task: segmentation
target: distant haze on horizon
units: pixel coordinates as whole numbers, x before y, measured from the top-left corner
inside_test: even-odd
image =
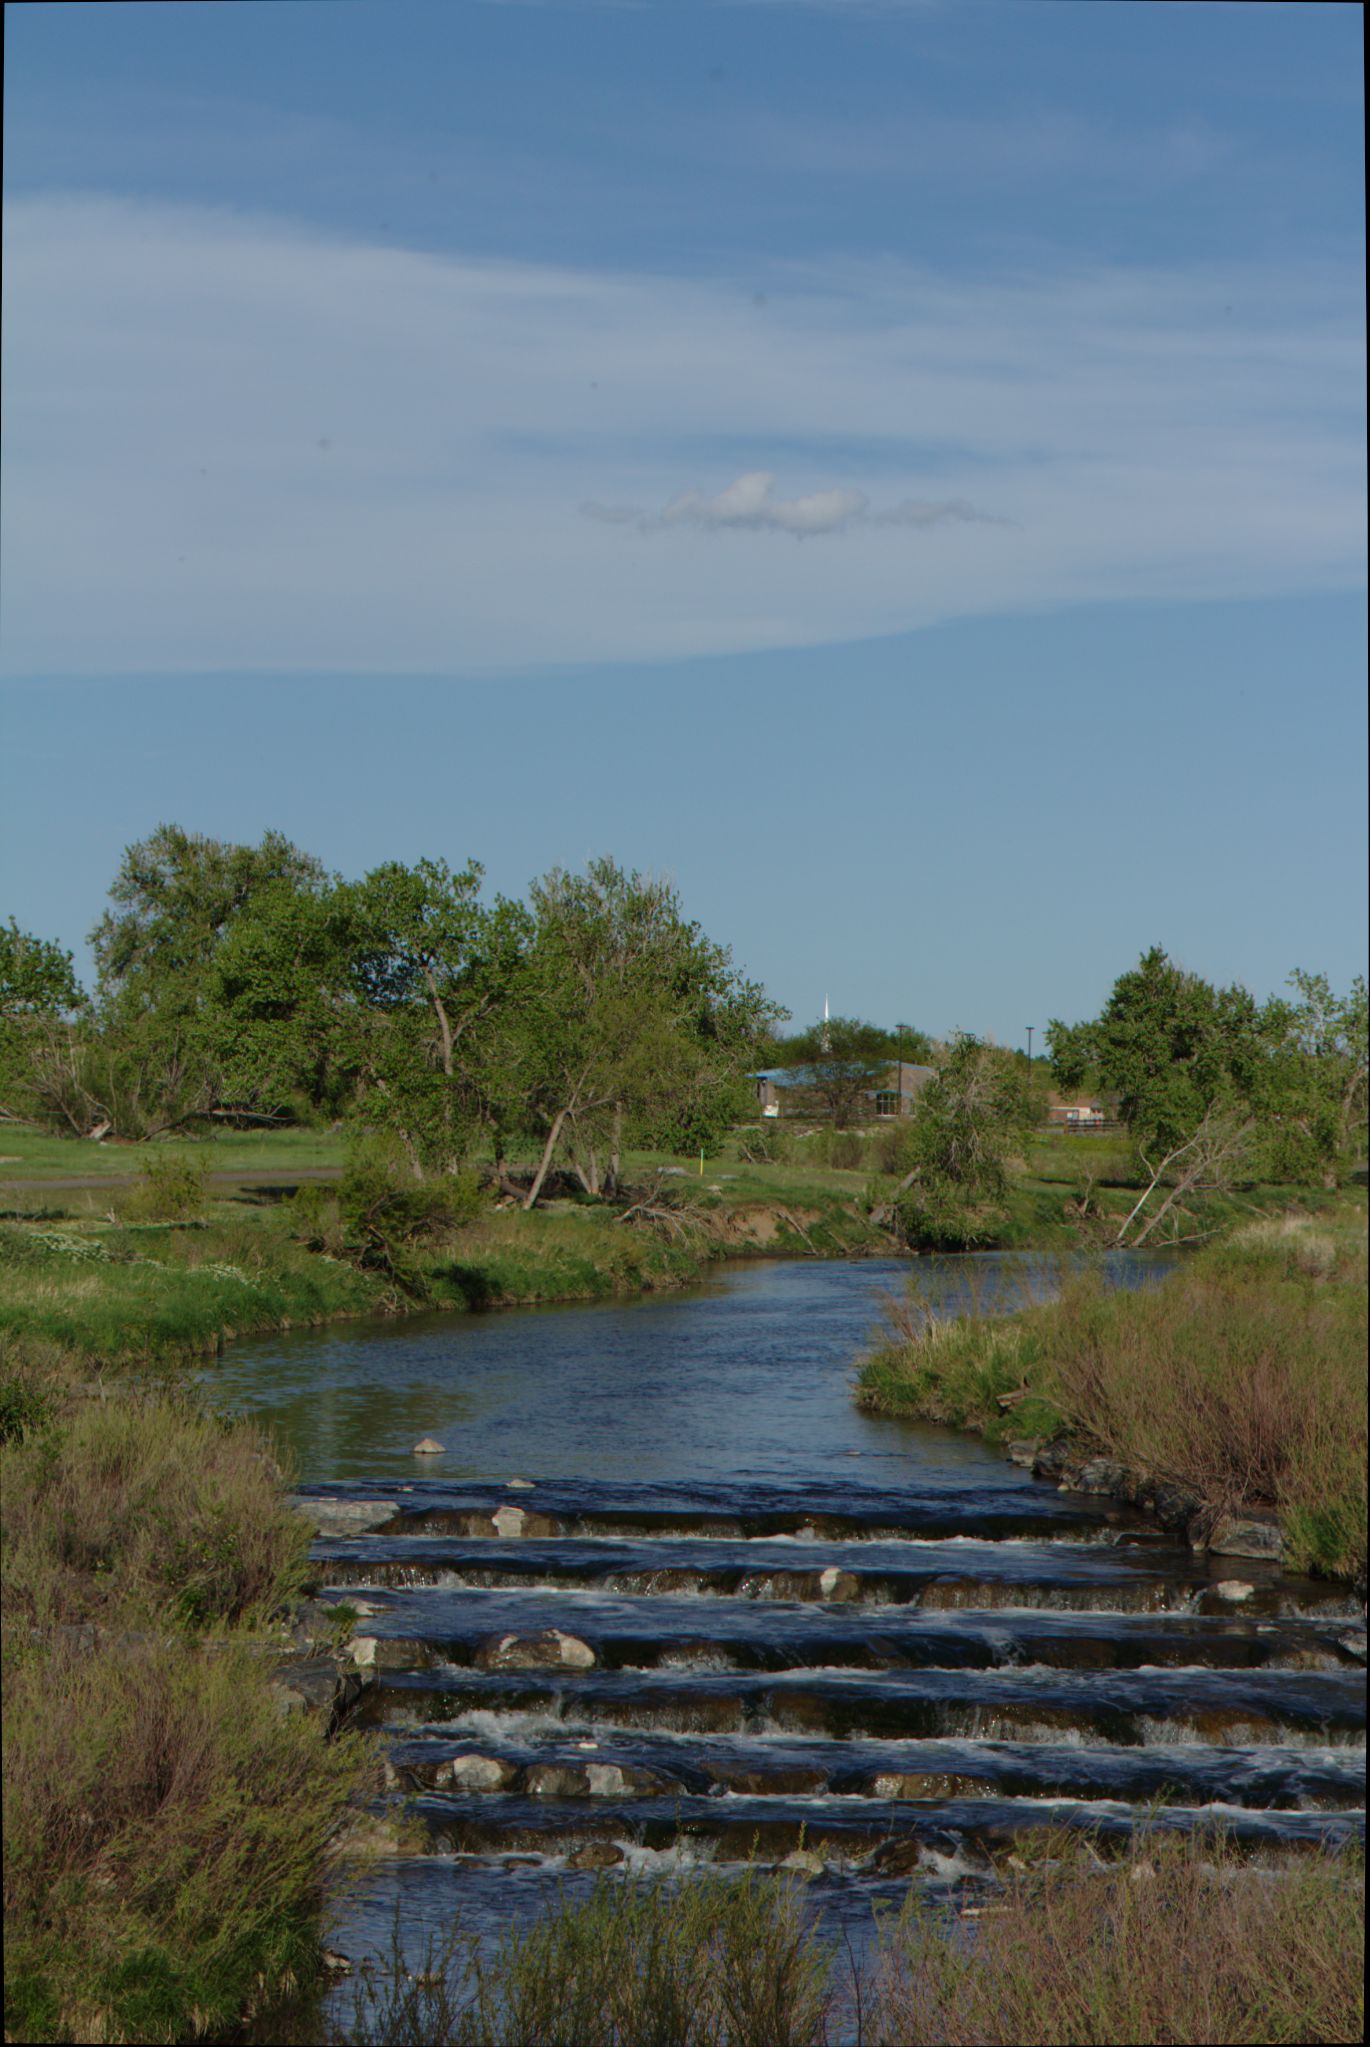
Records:
[[[1024,1043],[1027,1025],[1096,1013],[1115,977],[1154,942],[1206,977],[1274,993],[1296,965],[1345,983],[1365,966],[1365,375],[1361,17],[1344,7],[947,6],[936,0],[719,0],[719,5],[451,4],[135,5],[10,9],[6,26],[4,601],[0,621],[0,913],[83,954],[123,846],[164,820],[236,840],[276,827],[348,875],[390,858],[478,858],[501,893],[600,853],[674,879],[687,911],[805,1024],[822,1010]]]

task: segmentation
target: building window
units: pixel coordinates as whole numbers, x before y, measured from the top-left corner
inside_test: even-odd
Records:
[[[875,1113],[877,1117],[894,1117],[900,1113],[901,1098],[897,1091],[877,1091],[875,1098]]]

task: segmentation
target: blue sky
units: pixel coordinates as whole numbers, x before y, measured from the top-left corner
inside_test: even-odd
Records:
[[[183,4],[11,8],[6,46],[4,584],[0,636],[4,908],[79,951],[123,845],[164,818],[239,839],[276,825],[349,874],[386,857],[477,855],[501,890],[599,851],[674,877],[690,910],[803,1020],[822,1007],[1021,1039],[1026,1022],[1089,1013],[1147,943],[1265,994],[1296,964],[1348,980],[1364,961],[1365,414],[1360,10],[1316,5],[728,4]]]

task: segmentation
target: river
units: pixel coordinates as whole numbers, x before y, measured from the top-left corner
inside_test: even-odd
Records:
[[[1343,1590],[1240,1559],[1196,1557],[1131,1508],[1057,1491],[968,1435],[858,1412],[852,1375],[908,1265],[803,1261],[736,1264],[691,1291],[592,1305],[337,1325],[231,1345],[212,1372],[216,1401],[271,1423],[323,1521],[314,1552],[325,1597],[360,1602],[374,1675],[357,1715],[386,1741],[394,1787],[411,1795],[430,1853],[379,1861],[343,1907],[336,1941],[353,1957],[385,1947],[396,1915],[411,1956],[459,1910],[467,1928],[490,1930],[591,1879],[585,1864],[653,1870],[816,1855],[810,1894],[828,1917],[859,1929],[914,1883],[934,1889],[985,1881],[991,1853],[1049,1824],[1126,1831],[1140,1807],[1181,1827],[1216,1820],[1255,1845],[1341,1837],[1364,1826],[1364,1686],[1339,1641],[1354,1611]],[[939,1310],[1018,1299],[1048,1282],[1029,1260],[994,1254],[918,1261],[918,1279]],[[1166,1259],[1116,1255],[1108,1276],[1122,1286],[1160,1278]],[[444,1451],[420,1458],[413,1444],[431,1435]]]

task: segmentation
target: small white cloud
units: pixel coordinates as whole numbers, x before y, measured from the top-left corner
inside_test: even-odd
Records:
[[[714,497],[690,491],[674,498],[658,513],[644,513],[629,507],[587,503],[580,508],[585,515],[606,524],[635,524],[643,533],[684,525],[711,530],[773,530],[801,537],[845,532],[855,526],[870,525],[922,528],[961,522],[1005,523],[959,499],[928,503],[908,499],[883,510],[873,510],[864,492],[836,487],[788,499],[775,496],[773,473],[757,471],[744,473]]]
[[[841,531],[864,512],[867,501],[861,492],[834,488],[787,500],[774,496],[774,476],[767,472],[748,472],[712,498],[689,492],[672,500],[658,516],[644,523],[657,527],[687,524],[714,529],[778,530],[800,536]]]

